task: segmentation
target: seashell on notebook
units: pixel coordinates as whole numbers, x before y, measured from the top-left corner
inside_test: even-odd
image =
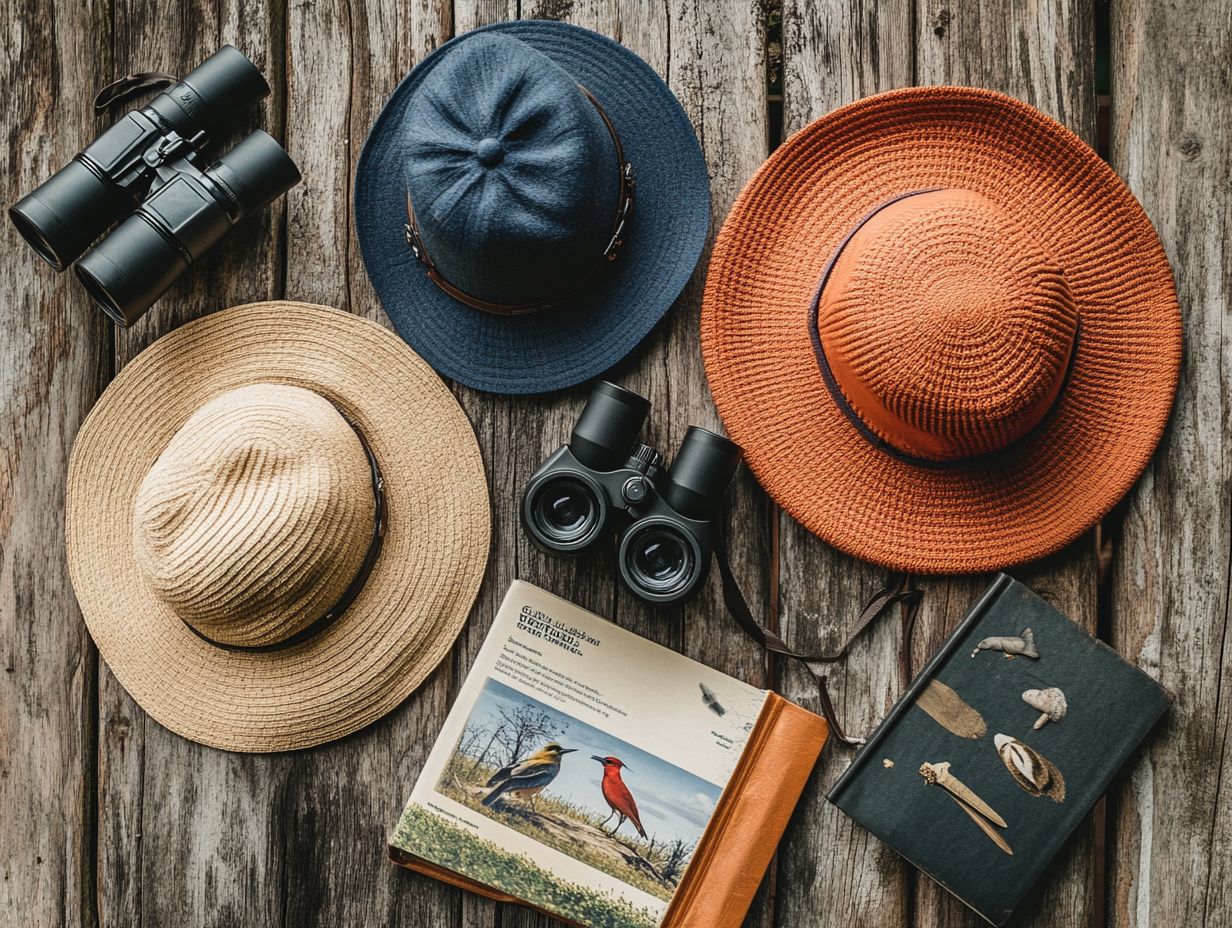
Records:
[[[1004,734],[997,733],[994,737],[994,744],[1002,761],[1019,786],[1033,796],[1046,796],[1058,802],[1065,800],[1065,781],[1059,770],[1049,761],[1028,745]]]
[[[1062,690],[1056,687],[1052,687],[1044,689],[1030,689],[1022,693],[1022,700],[1042,713],[1032,727],[1037,730],[1042,728],[1050,721],[1059,721],[1065,717],[1068,709],[1066,697]]]

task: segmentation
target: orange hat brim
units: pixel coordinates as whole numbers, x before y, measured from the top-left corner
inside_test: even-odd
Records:
[[[1175,394],[1181,359],[1181,321],[1174,281],[1158,236],[1134,195],[1091,148],[1057,122],[1006,95],[972,88],[932,87],[885,92],[835,110],[789,138],[746,184],[717,238],[707,278],[701,320],[702,349],[708,380],[724,426],[769,494],[806,528],[848,554],[888,567],[922,573],[963,573],[997,569],[1037,559],[1070,543],[1097,522],[1134,484],[1162,436]],[[1048,423],[1002,453],[966,467],[928,468],[904,461],[872,445],[837,408],[818,369],[808,330],[812,301],[825,264],[842,238],[873,207],[903,192],[933,187],[973,189],[999,205],[1063,267],[1078,306],[1083,331],[1068,384]]]

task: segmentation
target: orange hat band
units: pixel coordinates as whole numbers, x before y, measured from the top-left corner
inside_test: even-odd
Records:
[[[1070,380],[1077,355],[1082,321],[1076,318],[1062,374],[1034,405],[1024,410],[1021,417],[1029,424],[1000,447],[975,453],[930,456],[913,450],[920,444],[918,434],[895,443],[895,430],[903,424],[886,417],[873,417],[858,408],[850,396],[864,389],[856,383],[846,384],[843,374],[850,375],[844,366],[833,364],[827,353],[821,331],[822,300],[837,265],[858,233],[872,220],[889,207],[911,198],[928,194],[947,193],[947,189],[934,187],[905,192],[881,203],[860,219],[844,236],[827,262],[809,307],[809,329],[816,361],[824,383],[836,406],[864,439],[879,450],[907,463],[928,469],[951,469],[970,466],[1000,456],[1008,449],[1041,430],[1052,417]]]

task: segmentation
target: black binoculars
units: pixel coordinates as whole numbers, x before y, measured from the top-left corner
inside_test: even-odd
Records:
[[[27,243],[58,272],[74,262],[114,223],[121,223],[74,267],[77,275],[94,300],[118,324],[126,327],[140,317],[195,260],[199,258],[245,215],[264,207],[300,181],[298,168],[280,145],[264,131],[256,130],[209,166],[201,154],[208,140],[234,124],[241,113],[268,95],[270,88],[254,63],[229,44],[142,107],[129,112],[52,177],[9,209],[10,217]]]
[[[651,406],[643,396],[602,381],[594,389],[573,430],[569,443],[550,456],[532,476],[522,497],[522,522],[537,546],[553,554],[579,555],[615,532],[621,580],[638,597],[649,602],[666,603],[681,601],[696,592],[707,574],[714,548],[718,508],[741,458],[741,449],[727,438],[691,425],[669,469],[661,453],[636,441]]]

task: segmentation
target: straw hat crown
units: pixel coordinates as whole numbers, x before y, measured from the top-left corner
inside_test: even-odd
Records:
[[[133,538],[137,567],[153,595],[195,630],[213,641],[236,646],[265,646],[284,641],[322,617],[342,597],[360,569],[373,537],[375,513],[372,467],[358,434],[335,406],[319,394],[301,387],[259,383],[224,392],[197,408],[172,437],[142,481],[133,504]]]
[[[883,441],[904,454],[936,461],[952,461],[1002,450],[1037,426],[1055,404],[1065,379],[1078,330],[1078,311],[1063,269],[1011,218],[982,195],[968,190],[938,189],[907,195],[877,210],[855,230],[835,259],[818,301],[818,330],[827,365],[853,414]]]

